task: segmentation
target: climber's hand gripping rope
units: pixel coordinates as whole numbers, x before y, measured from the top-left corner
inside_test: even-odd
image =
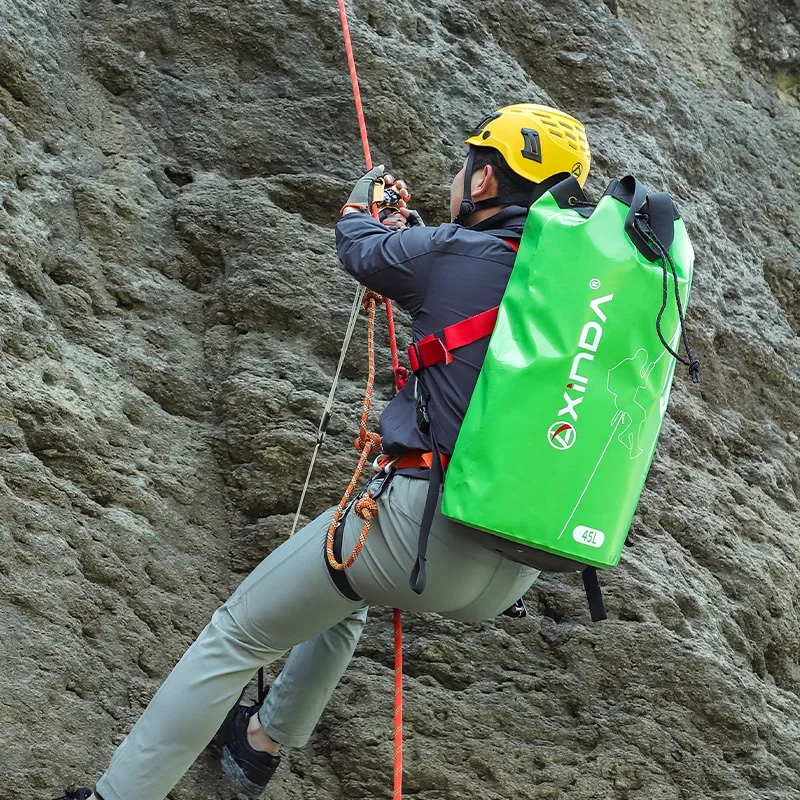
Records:
[[[347,201],[341,208],[341,213],[347,213],[348,208],[357,211],[370,213],[382,222],[392,217],[392,221],[387,227],[398,229],[403,227],[424,224],[417,212],[407,210],[411,196],[405,181],[396,178],[385,170],[384,165],[379,165],[371,169],[356,181]]]
[[[417,211],[404,208],[399,208],[385,217],[381,216],[381,220],[385,226],[395,231],[417,226],[426,226],[420,215]]]

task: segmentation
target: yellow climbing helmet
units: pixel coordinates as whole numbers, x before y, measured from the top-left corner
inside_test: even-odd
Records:
[[[571,174],[582,187],[588,175],[591,158],[584,127],[578,120],[552,107],[523,103],[504,107],[483,119],[466,140],[470,147],[464,171],[464,192],[460,208],[453,222],[465,226],[469,217],[476,211],[491,207],[515,205],[529,206],[535,196]],[[471,178],[475,161],[476,147],[490,147],[499,151],[512,171],[519,176],[537,185],[537,190],[490,198],[476,202],[471,199]]]
[[[588,175],[591,161],[590,151],[583,124],[568,114],[551,107],[527,103],[521,103],[504,107],[483,119],[466,140],[468,145],[492,147],[498,150],[514,173],[532,182],[539,183],[559,173],[570,173],[583,186]]]

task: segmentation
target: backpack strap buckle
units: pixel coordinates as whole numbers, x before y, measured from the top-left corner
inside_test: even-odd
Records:
[[[408,353],[411,370],[415,372],[442,362],[449,364],[453,359],[443,340],[434,334],[430,334],[419,341],[412,344],[409,348]]]

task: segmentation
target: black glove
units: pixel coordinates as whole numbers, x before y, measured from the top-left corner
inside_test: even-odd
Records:
[[[377,187],[383,187],[384,183],[383,177],[385,173],[385,169],[384,165],[378,165],[367,172],[356,182],[345,205],[342,207],[342,211],[346,208],[360,208],[369,212],[375,197],[375,191]]]
[[[407,219],[407,227],[414,227],[418,226],[425,227],[425,224],[420,214],[415,210],[409,210],[409,215]]]
[[[396,231],[412,227],[420,226],[424,227],[426,225],[417,211],[408,209],[395,209],[391,214],[381,215],[381,221],[389,228]]]

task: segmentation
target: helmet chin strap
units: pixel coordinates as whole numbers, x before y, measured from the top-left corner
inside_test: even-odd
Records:
[[[474,213],[488,208],[503,207],[518,205],[526,207],[530,205],[536,193],[525,192],[493,197],[476,202],[471,199],[471,179],[474,171],[475,151],[472,147],[469,152],[465,166],[463,197],[458,214],[453,220],[454,224],[465,226],[468,218]]]
[[[471,198],[471,181],[475,159],[475,152],[473,148],[470,148],[464,170],[464,181],[463,198],[461,202],[459,211],[453,222],[457,225],[465,226],[467,218],[477,210],[476,205]]]
[[[471,199],[471,177],[473,172],[475,157],[474,151],[470,150],[465,168],[464,196],[458,214],[452,222],[457,225],[466,226],[466,221],[474,212],[489,208],[516,205],[528,207],[548,190],[565,179],[570,177],[569,173],[564,172],[553,175],[535,185],[533,191],[494,197],[476,202]]]

